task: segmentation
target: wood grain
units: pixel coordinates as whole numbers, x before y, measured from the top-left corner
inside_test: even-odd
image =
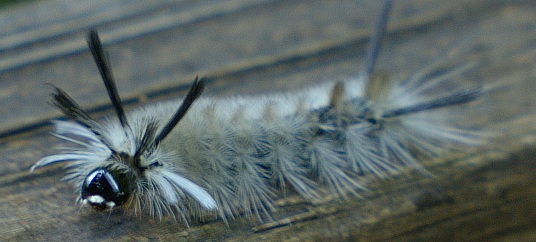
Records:
[[[111,109],[96,68],[85,46],[85,33],[90,28],[97,28],[108,49],[119,91],[127,103],[127,110],[145,104],[183,95],[195,75],[206,75],[211,79],[204,95],[223,97],[265,93],[302,88],[324,81],[351,78],[362,69],[365,49],[371,27],[382,5],[374,1],[227,1],[150,1],[106,1],[90,4],[80,1],[37,1],[0,10],[0,39],[0,97],[3,107],[0,111],[0,154],[0,241],[51,240],[55,241],[198,240],[395,240],[400,241],[431,240],[536,241],[536,182],[535,143],[536,5],[533,1],[419,1],[396,1],[379,64],[380,69],[392,76],[409,76],[430,64],[446,59],[478,61],[479,65],[471,81],[485,83],[499,80],[510,84],[510,89],[496,93],[494,106],[482,111],[482,119],[475,122],[478,127],[494,131],[497,135],[485,147],[425,165],[435,175],[431,177],[413,172],[383,181],[371,181],[364,199],[336,200],[316,205],[303,203],[292,195],[280,201],[273,223],[264,224],[241,218],[226,224],[216,219],[186,227],[169,219],[159,221],[145,217],[136,218],[117,211],[101,214],[79,206],[69,184],[59,181],[64,174],[60,164],[29,174],[30,166],[45,155],[53,153],[59,142],[49,135],[48,120],[60,117],[59,113],[47,104],[51,89],[45,83],[51,83],[64,89],[96,117],[109,113]]]

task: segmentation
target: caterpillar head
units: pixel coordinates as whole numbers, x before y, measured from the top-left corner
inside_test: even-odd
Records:
[[[81,198],[84,204],[88,204],[97,210],[107,210],[125,204],[129,199],[135,188],[132,183],[136,178],[132,172],[122,172],[116,169],[110,169],[110,165],[106,167],[100,167],[95,169],[88,174],[84,180],[81,189]]]
[[[132,200],[136,200],[140,204],[152,206],[151,210],[162,211],[162,206],[174,206],[178,208],[179,200],[186,194],[190,195],[203,207],[207,209],[216,209],[216,203],[209,193],[203,188],[179,174],[171,167],[165,167],[159,159],[166,159],[165,155],[154,155],[159,149],[160,144],[183,117],[195,100],[199,97],[203,90],[206,78],[196,78],[189,92],[176,112],[165,125],[159,126],[155,120],[136,121],[132,127],[127,119],[102,47],[96,31],[91,31],[88,37],[88,44],[101,74],[119,121],[102,125],[91,118],[87,112],[81,107],[61,89],[55,88],[52,103],[75,122],[56,121],[56,136],[81,146],[81,148],[71,148],[60,154],[44,157],[35,164],[32,169],[59,162],[71,161],[70,170],[65,179],[74,182],[79,189],[82,202],[90,205],[97,210],[108,210],[128,203]],[[154,201],[147,201],[147,197],[151,197]],[[83,139],[76,139],[71,136],[81,137]]]

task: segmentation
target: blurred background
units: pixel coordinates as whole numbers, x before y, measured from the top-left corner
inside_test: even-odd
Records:
[[[222,97],[238,95],[253,95],[304,88],[327,80],[342,80],[355,77],[362,69],[368,38],[381,9],[382,1],[224,0],[143,1],[139,0],[86,1],[74,0],[22,1],[0,1],[0,137],[0,194],[4,194],[0,202],[0,240],[45,240],[188,239],[253,239],[251,229],[257,223],[241,219],[226,226],[220,221],[187,230],[183,224],[136,219],[118,212],[100,216],[79,208],[70,185],[60,182],[63,172],[58,166],[32,174],[28,172],[31,165],[45,155],[54,153],[53,146],[59,142],[49,135],[51,119],[60,118],[61,114],[48,104],[52,84],[63,89],[96,118],[112,110],[97,69],[88,50],[85,38],[89,29],[97,29],[107,50],[119,91],[128,109],[149,103],[175,98],[184,94],[197,74],[211,78],[204,95]],[[498,133],[499,141],[477,154],[478,162],[471,163],[501,167],[481,160],[506,159],[529,159],[535,138],[536,66],[536,1],[483,0],[440,1],[409,0],[395,2],[377,69],[395,78],[405,78],[433,63],[444,61],[467,62],[474,61],[479,64],[469,81],[476,83],[508,83],[508,90],[501,90],[494,95],[479,120],[481,127]],[[403,200],[409,193],[399,191],[401,203],[386,203],[383,216],[379,206],[370,208],[360,200],[350,211],[358,211],[355,207],[375,209],[378,213],[360,212],[360,222],[340,231],[325,225],[319,230],[309,223],[305,226],[327,238],[346,240],[353,238],[386,239],[421,239],[444,238],[444,231],[458,230],[457,239],[475,229],[481,221],[472,226],[444,227],[429,225],[436,230],[402,232],[398,229],[408,222],[400,221],[399,225],[382,225],[382,238],[363,228],[364,224],[374,224],[386,218],[392,219],[393,214],[409,214],[414,211]],[[512,218],[498,225],[501,229],[508,223],[514,230],[493,230],[472,238],[485,240],[502,231],[503,238],[519,232],[534,229],[533,221],[513,212],[504,212]],[[272,231],[268,234],[254,234],[267,239],[291,239],[301,227]],[[505,182],[493,183],[502,177],[493,169],[495,176],[484,173],[489,182],[482,186],[490,189]],[[513,173],[534,171],[533,161],[511,169]],[[520,187],[536,184],[527,176],[515,179]],[[339,224],[344,218],[327,216],[329,223]],[[465,182],[447,185],[447,194]],[[436,180],[436,184],[453,179],[447,175]],[[516,199],[528,204],[533,193],[527,189],[527,200]],[[448,175],[451,168],[437,168]],[[389,192],[370,195],[377,198]],[[525,211],[529,217],[535,211]],[[473,191],[474,196],[486,197]],[[402,237],[405,233],[416,237]],[[494,218],[497,223],[503,216]]]

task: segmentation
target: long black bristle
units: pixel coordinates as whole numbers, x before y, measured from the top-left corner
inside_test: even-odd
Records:
[[[110,143],[102,134],[102,130],[98,123],[93,120],[86,111],[73,100],[66,92],[59,88],[52,85],[55,89],[55,91],[52,95],[53,100],[52,104],[58,108],[67,116],[72,119],[77,123],[87,128],[94,134],[105,144],[111,149]]]
[[[136,148],[136,152],[133,156],[134,160],[139,160],[140,156],[146,151],[151,148],[154,143],[155,138],[157,129],[158,127],[156,122],[152,121],[150,121],[147,125],[141,138]]]
[[[479,98],[485,91],[482,87],[474,87],[474,88],[458,91],[449,95],[444,96],[439,98],[410,106],[391,110],[382,114],[382,118],[388,118],[406,115],[446,107],[467,103],[475,100]]]
[[[205,80],[206,82],[206,76],[199,79],[196,77],[188,93],[183,102],[177,111],[164,128],[163,128],[155,139],[155,145],[157,146],[171,131],[184,116],[190,107],[193,103],[201,94],[204,88]]]
[[[88,35],[87,41],[92,54],[95,61],[99,70],[104,83],[106,87],[107,91],[120,122],[123,128],[129,127],[126,117],[115,83],[112,73],[104,53],[104,50],[100,41],[98,34],[96,30],[91,30]]]
[[[367,80],[374,71],[376,63],[378,58],[382,43],[383,37],[385,34],[392,4],[392,0],[386,0],[380,16],[379,20],[376,24],[373,35],[371,38],[367,53],[366,60],[365,65],[366,63],[365,72]]]

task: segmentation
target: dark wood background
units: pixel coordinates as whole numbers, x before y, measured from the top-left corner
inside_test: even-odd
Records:
[[[97,28],[108,50],[119,90],[129,108],[183,95],[196,74],[211,77],[205,95],[222,97],[265,93],[302,88],[327,80],[342,80],[356,75],[362,68],[365,49],[371,28],[381,8],[380,1],[271,1],[267,0],[181,1],[30,1],[0,9],[0,155],[0,240],[83,240],[327,240],[510,240],[525,241],[536,240],[536,148],[535,144],[536,38],[536,1],[462,1],[396,1],[378,67],[393,77],[410,75],[429,65],[445,59],[475,61],[479,63],[473,82],[507,82],[512,89],[493,95],[493,105],[487,105],[476,125],[494,132],[497,136],[482,148],[426,165],[436,176],[430,177],[413,172],[385,181],[373,182],[364,198],[313,205],[296,202],[293,196],[279,201],[280,207],[274,215],[276,222],[263,225],[241,217],[227,225],[219,220],[192,225],[190,229],[169,219],[160,221],[144,217],[136,218],[119,212],[100,214],[79,206],[70,185],[60,181],[64,173],[59,165],[29,173],[30,167],[41,157],[53,153],[59,141],[49,135],[49,120],[60,117],[59,113],[47,104],[52,89],[47,83],[61,87],[97,117],[111,112],[102,82],[85,44],[85,34],[91,28]]]

